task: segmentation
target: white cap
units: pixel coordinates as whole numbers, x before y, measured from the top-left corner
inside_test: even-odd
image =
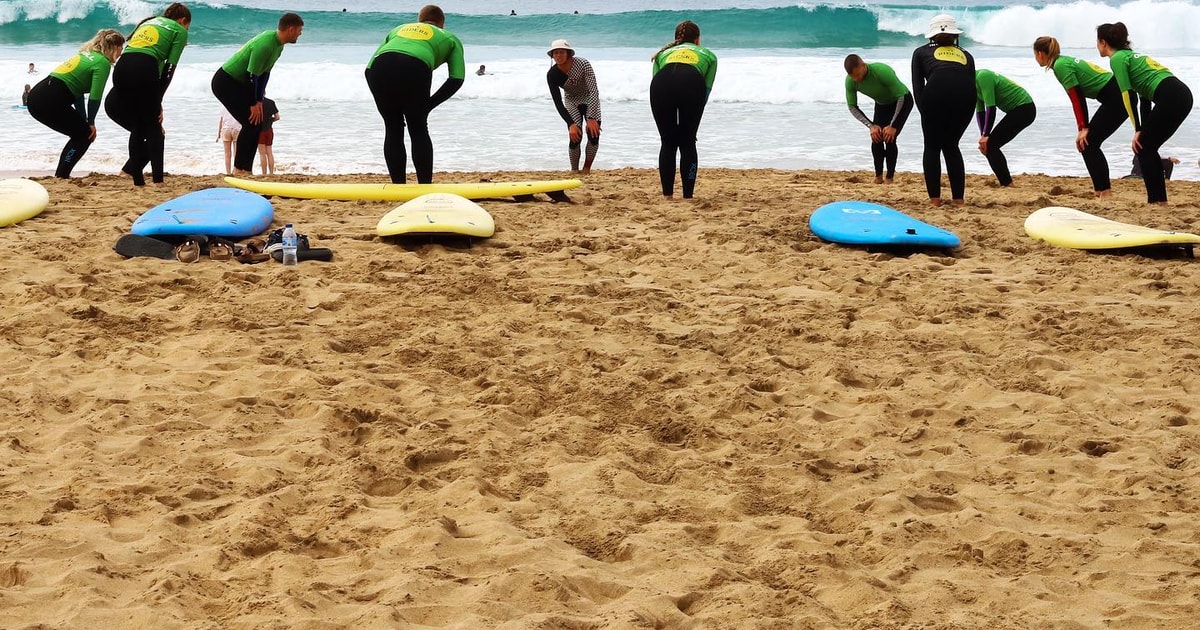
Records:
[[[956,20],[951,16],[947,14],[940,14],[931,19],[926,37],[931,39],[936,35],[943,33],[957,35],[963,32],[957,27]]]
[[[557,39],[552,42],[547,53],[548,56],[552,56],[553,51],[558,50],[565,50],[574,55],[574,50],[566,39]]]

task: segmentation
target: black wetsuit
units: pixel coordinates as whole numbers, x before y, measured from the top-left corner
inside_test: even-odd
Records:
[[[69,140],[61,153],[55,176],[61,178],[69,178],[73,168],[87,151],[92,143],[90,138],[91,127],[85,113],[77,109],[77,99],[63,81],[54,76],[48,76],[31,89],[28,99],[28,111],[33,118],[58,133],[68,136]]]
[[[404,131],[407,126],[412,148],[412,159],[418,183],[431,183],[433,168],[433,145],[428,126],[428,116],[433,107],[430,95],[433,72],[425,62],[415,57],[396,52],[387,52],[379,55],[365,72],[366,80],[385,125],[384,157],[393,183],[404,183],[408,156],[404,142]]]
[[[165,91],[164,77],[160,76],[156,58],[142,54],[124,54],[118,60],[113,71],[113,87],[105,100],[105,110],[110,119],[130,132],[128,143],[129,157],[122,168],[123,172],[131,175],[136,185],[144,185],[143,172],[147,164],[151,164],[152,180],[160,184],[164,177],[165,138],[159,117],[162,112],[162,102]]]
[[[959,143],[974,115],[976,96],[974,60],[970,53],[956,46],[941,46],[931,43],[914,50],[912,61],[912,85],[917,107],[921,114],[921,124],[924,143],[923,158],[923,170],[928,197],[941,199],[941,156],[944,155],[953,199],[962,200],[965,194],[965,167]]]

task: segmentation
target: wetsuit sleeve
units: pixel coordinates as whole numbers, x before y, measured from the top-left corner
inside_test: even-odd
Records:
[[[460,78],[448,78],[431,98],[430,105],[431,110],[443,103],[456,93],[464,83],[464,79]]]
[[[1110,58],[1110,67],[1121,91],[1124,104],[1128,115],[1134,126],[1135,131],[1140,130],[1141,124],[1137,110],[1137,95],[1133,90],[1128,71],[1128,56],[1123,51],[1119,51]]]
[[[182,53],[187,44],[188,30],[181,28],[176,31],[176,36],[172,43],[172,46],[165,62],[173,66],[177,66],[182,55]]]
[[[1088,116],[1086,100],[1081,93],[1077,85],[1067,89],[1067,93],[1071,101],[1077,124],[1077,130],[1081,131],[1087,128],[1088,124]]]
[[[267,84],[270,76],[270,71],[260,75],[254,74],[249,75],[251,90],[252,88],[252,103],[257,103],[262,101],[264,97]]]
[[[717,59],[715,55],[712,56],[712,61],[706,72],[705,76],[706,90],[705,104],[707,104],[708,97],[711,93],[714,84],[717,71]]]
[[[914,100],[918,106],[921,102],[921,97],[925,87],[926,79],[922,57],[924,48],[919,48],[914,51],[911,64],[911,68]]]
[[[995,121],[995,113],[998,108],[994,105],[983,107],[983,111],[977,111],[976,116],[981,136],[989,136],[992,132]]]
[[[176,69],[175,65],[168,62],[163,65],[162,75],[160,77],[161,92],[165,94],[173,78]]]
[[[87,120],[89,124],[94,125],[96,117],[101,106],[104,89],[112,67],[106,63],[99,66],[93,71],[91,89],[88,97]]]
[[[547,82],[555,106],[560,116],[569,125],[573,124],[573,120],[565,106],[560,89],[567,79],[567,75],[559,70],[556,66],[552,66],[547,74]]]

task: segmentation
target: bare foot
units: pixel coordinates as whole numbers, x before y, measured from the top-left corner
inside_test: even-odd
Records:
[[[888,177],[883,180],[883,183],[888,184],[893,184],[894,182],[894,178],[890,177]]]
[[[942,204],[942,199],[940,198],[930,198],[930,204],[934,207],[940,207]]]
[[[1109,190],[1097,191],[1096,190],[1094,194],[1095,198],[1100,198],[1111,197],[1112,193],[1111,189],[1107,189]]]
[[[234,168],[233,175],[236,177],[249,178],[253,178],[254,176],[253,172]]]
[[[881,184],[885,181],[884,180],[882,176],[876,176],[874,180],[875,185],[876,184]]]
[[[586,168],[579,172],[583,175],[589,175],[590,173],[590,168]]]
[[[118,172],[118,177],[126,178],[130,178],[133,176],[132,175],[122,170]]]
[[[964,206],[965,204],[965,199],[953,199],[953,204],[956,206]]]

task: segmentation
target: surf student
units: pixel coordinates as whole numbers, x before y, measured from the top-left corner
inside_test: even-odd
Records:
[[[296,43],[302,34],[304,22],[298,14],[289,12],[280,17],[276,30],[264,31],[247,42],[215,72],[211,84],[212,93],[242,126],[237,142],[234,158],[234,175],[251,176],[264,116],[264,98],[271,71],[286,45]]]
[[[141,187],[145,184],[143,170],[150,163],[154,183],[162,183],[164,176],[165,136],[162,123],[163,119],[162,102],[187,42],[191,18],[190,10],[184,4],[176,2],[168,6],[161,16],[152,16],[141,21],[130,36],[125,49],[113,72],[113,87],[105,101],[105,111],[112,120],[130,132],[128,144],[128,158],[121,171],[132,177],[134,184]]]
[[[698,173],[698,158],[696,144],[696,136],[706,104],[714,83],[717,70],[717,56],[700,44],[700,27],[690,20],[684,20],[675,27],[675,39],[657,52],[652,58],[652,78],[650,86],[650,101],[653,117],[660,136],[659,172],[663,196],[673,198],[677,153],[679,157],[679,167],[683,199],[692,198]]]
[[[582,174],[589,174],[598,149],[601,127],[601,111],[596,78],[590,62],[577,56],[567,40],[559,39],[552,42],[547,53],[554,61],[547,74],[547,81],[554,104],[559,114],[567,125],[569,139],[568,152],[572,172],[580,171],[581,144],[585,129],[588,140]]]
[[[1092,182],[1095,196],[1102,197],[1111,195],[1110,168],[1101,148],[1102,143],[1121,126],[1128,116],[1125,109],[1122,95],[1113,73],[1093,63],[1076,57],[1061,56],[1059,43],[1054,37],[1042,36],[1033,41],[1034,58],[1042,68],[1052,71],[1069,96],[1077,125],[1076,148],[1080,151]],[[1097,99],[1099,106],[1089,119],[1086,99]]]
[[[1101,56],[1109,58],[1113,74],[1122,93],[1125,110],[1134,127],[1132,148],[1141,164],[1148,204],[1167,204],[1167,193],[1159,148],[1172,136],[1189,114],[1193,104],[1193,97],[1189,88],[1165,67],[1150,57],[1131,51],[1127,27],[1122,22],[1101,24],[1097,29],[1097,49]]]
[[[913,96],[891,67],[883,63],[867,63],[859,55],[851,54],[845,58],[844,65],[847,75],[845,82],[846,102],[851,114],[869,129],[875,172],[875,183],[893,183],[898,152],[896,140],[914,105]],[[868,117],[858,105],[857,98],[859,92],[874,100],[873,117]],[[886,161],[886,178],[883,172]]]
[[[1036,117],[1036,107],[1032,98],[1027,91],[1006,77],[986,69],[976,71],[976,118],[980,131],[979,150],[987,159],[1001,187],[1011,186],[1013,182],[1006,157],[1000,149],[1033,123]],[[1006,114],[997,124],[996,115],[997,110]]]
[[[461,88],[465,77],[464,47],[457,36],[445,30],[445,13],[437,5],[426,5],[418,12],[418,22],[400,25],[390,31],[367,64],[365,77],[385,126],[384,156],[392,183],[406,183],[407,156],[404,143],[404,131],[407,126],[412,148],[412,159],[418,182],[424,184],[432,183],[433,165],[433,146],[428,127],[428,118],[431,111],[446,101]],[[436,92],[430,95],[433,70],[447,64],[448,77]]]
[[[70,138],[61,152],[55,175],[60,178],[69,178],[73,168],[85,154],[96,137],[95,119],[101,107],[103,93],[114,62],[120,57],[125,38],[120,32],[112,29],[102,29],[80,48],[79,52],[58,66],[45,78],[29,89],[27,109],[33,118],[53,130]],[[84,104],[84,93],[88,95],[86,110]]]
[[[959,36],[962,32],[951,15],[941,14],[931,19],[926,36],[931,42],[916,49],[912,57],[912,85],[916,106],[920,112],[923,138],[923,174],[928,195],[933,206],[941,206],[941,159],[944,155],[953,203],[960,205],[965,203],[965,165],[958,145],[971,120],[976,99],[975,64],[971,54],[959,46]]]

